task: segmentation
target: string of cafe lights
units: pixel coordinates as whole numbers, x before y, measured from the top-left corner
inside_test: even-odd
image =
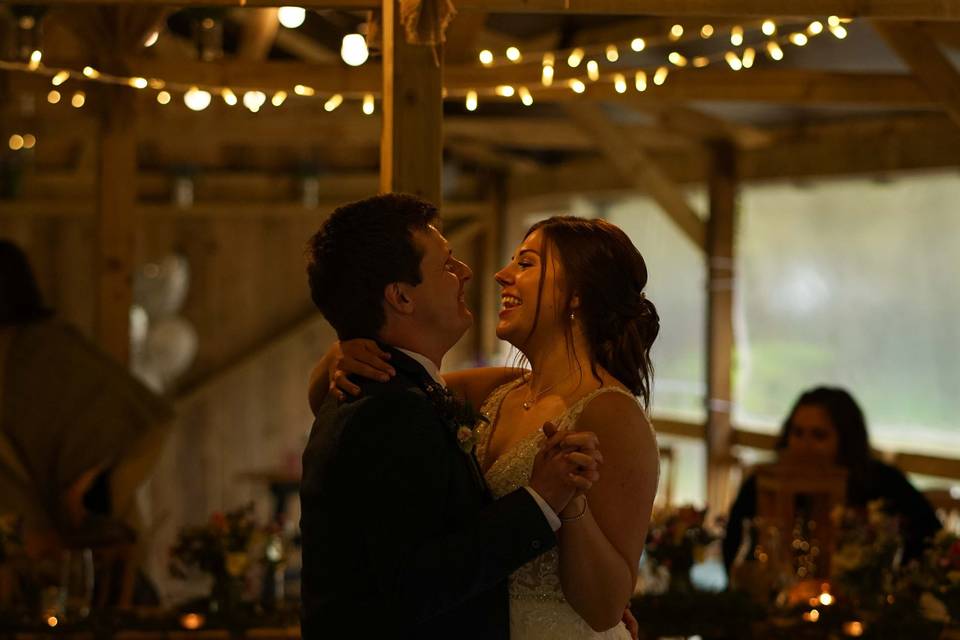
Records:
[[[553,87],[557,61],[565,58],[568,68],[585,68],[587,75],[566,80],[566,84],[574,93],[583,94],[589,83],[612,82],[618,94],[628,92],[628,73],[637,92],[646,91],[650,85],[659,86],[665,84],[671,68],[701,68],[723,61],[734,71],[751,68],[761,51],[776,62],[784,58],[783,46],[805,46],[811,39],[828,32],[842,40],[848,35],[844,25],[852,20],[830,15],[825,24],[817,19],[799,29],[792,29],[768,20],[755,24],[729,26],[729,35],[732,49],[690,58],[675,50],[670,52],[664,64],[638,69],[614,69],[601,73],[599,56],[611,64],[619,61],[621,47],[640,53],[645,48],[691,40],[681,24],[674,25],[664,38],[638,38],[625,42],[523,54],[517,46],[507,48],[503,60],[497,60],[489,49],[482,50],[478,56],[479,65],[486,68],[518,63],[530,58],[542,60],[540,85],[545,88]],[[296,84],[288,90],[265,90],[261,88],[196,84],[153,78],[110,74],[88,66],[80,70],[43,66],[41,50],[34,50],[27,62],[0,61],[0,69],[44,75],[50,78],[52,87],[47,96],[48,103],[57,104],[67,99],[74,108],[82,108],[86,103],[86,92],[79,88],[67,93],[63,86],[68,80],[130,87],[137,90],[153,90],[158,104],[169,105],[175,93],[181,95],[185,106],[194,111],[204,111],[218,95],[228,107],[241,104],[255,114],[268,103],[274,107],[281,107],[291,96],[322,99],[325,111],[332,112],[348,101],[357,101],[365,115],[372,115],[376,108],[376,95],[371,92],[336,93],[321,96],[314,88],[304,84]],[[534,92],[527,86],[497,84],[449,93],[445,88],[444,97],[463,97],[467,111],[477,111],[480,97],[518,98],[523,105],[530,106],[534,101]],[[353,66],[363,65],[369,55],[362,34],[348,34],[343,41],[343,58]],[[13,134],[8,142],[11,149],[31,149],[36,143],[36,138],[30,134]],[[707,40],[719,34],[718,29],[705,23],[699,30],[699,38]],[[764,38],[761,42],[746,44],[746,32],[758,27]],[[148,47],[157,41],[152,35],[146,43]]]

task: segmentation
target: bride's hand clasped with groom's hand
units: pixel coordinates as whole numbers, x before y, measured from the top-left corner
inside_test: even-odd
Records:
[[[561,514],[576,496],[585,494],[599,478],[599,466],[602,462],[602,455],[599,450],[599,441],[593,433],[559,431],[553,423],[547,422],[542,427],[546,440],[541,446],[535,458],[529,486],[543,498],[557,514]]]

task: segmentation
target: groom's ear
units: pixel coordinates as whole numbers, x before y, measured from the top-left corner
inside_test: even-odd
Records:
[[[411,314],[414,309],[414,304],[408,290],[408,285],[398,282],[387,284],[384,291],[384,298],[388,306],[392,308],[398,313],[405,315]]]

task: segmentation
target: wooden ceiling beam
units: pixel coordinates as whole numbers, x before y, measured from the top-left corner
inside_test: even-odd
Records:
[[[275,42],[278,30],[277,8],[259,8],[246,11],[242,13],[242,33],[237,52],[237,57],[242,60],[251,61],[261,61],[266,59]]]
[[[682,3],[671,0],[459,0],[457,9],[509,13],[606,14],[625,15],[746,17],[821,16],[832,14],[851,17],[865,17],[900,20],[960,20],[960,5],[954,0],[768,0],[762,3],[755,0],[686,0]],[[103,4],[137,4],[142,6],[175,5],[181,7],[279,7],[287,0],[146,0],[99,0]],[[307,8],[358,10],[377,8],[380,4],[375,0],[299,0],[298,4]],[[67,5],[88,4],[90,0],[33,0],[33,4],[50,4]]]

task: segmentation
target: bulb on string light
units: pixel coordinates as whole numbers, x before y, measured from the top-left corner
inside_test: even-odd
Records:
[[[234,106],[238,104],[238,100],[236,96],[232,90],[228,88],[223,88],[221,91],[221,96],[225,103],[230,106]]]
[[[340,94],[335,94],[326,101],[324,105],[324,109],[328,112],[332,112],[342,104],[343,100],[343,96]]]
[[[301,84],[297,84],[294,88],[295,93],[300,96],[311,97],[315,95],[316,91],[311,87]]]
[[[654,84],[658,86],[662,86],[665,82],[667,78],[669,73],[669,69],[665,66],[661,66],[655,72],[653,80]]]
[[[24,138],[18,134],[14,134],[9,137],[8,144],[9,148],[14,151],[18,151],[24,147]]]
[[[627,85],[626,78],[623,74],[617,73],[614,77],[614,86],[617,93],[622,94],[626,93],[627,89]]]
[[[194,111],[201,111],[207,108],[210,104],[212,99],[210,93],[195,86],[189,89],[184,95],[184,102],[187,107]]]
[[[638,92],[645,92],[648,86],[647,76],[646,72],[641,70],[636,72],[635,77],[635,87]]]
[[[513,86],[507,85],[500,85],[495,88],[496,94],[502,97],[511,97],[515,95],[515,90]]]
[[[576,93],[581,94],[586,91],[586,86],[581,80],[577,79],[570,79],[569,84],[570,88]]]
[[[614,63],[618,61],[620,56],[619,51],[616,45],[610,44],[612,45],[607,45],[605,53],[606,54],[606,58],[609,62]]]
[[[823,24],[819,21],[811,22],[807,29],[808,34],[812,36],[818,35],[822,33],[824,29]]]
[[[732,27],[730,41],[735,46],[739,46],[743,44],[744,38],[744,31],[742,26],[737,25]]]
[[[265,93],[258,91],[248,91],[244,93],[243,101],[244,106],[253,113],[257,113],[266,101],[266,97]]]
[[[158,103],[162,105],[166,105],[170,103],[172,98],[171,94],[164,90],[158,93],[157,98]]]
[[[553,84],[554,74],[554,67],[551,65],[544,65],[542,69],[542,76],[541,81],[544,86],[547,87],[551,86]]]
[[[519,49],[515,46],[511,46],[506,50],[505,54],[508,60],[515,63],[521,61],[522,55]]]
[[[478,106],[478,93],[474,90],[469,90],[467,93],[465,103],[465,107],[468,111],[473,112],[477,110]]]
[[[278,20],[281,25],[289,29],[295,29],[299,27],[305,22],[306,12],[304,8],[295,6],[281,6],[277,13]]]
[[[149,79],[148,82],[148,86],[152,89],[156,90],[160,90],[165,88],[165,83],[163,80],[155,79]]]
[[[23,149],[28,150],[33,149],[37,142],[36,137],[32,134],[26,133],[23,137]]]
[[[730,67],[734,71],[739,71],[744,67],[742,62],[735,52],[731,51],[725,52],[724,58]]]
[[[365,37],[357,33],[345,35],[342,40],[341,49],[341,58],[347,64],[355,67],[363,65],[369,57],[369,51],[367,46]]]
[[[531,106],[534,101],[531,92],[524,85],[518,88],[518,93],[522,103],[525,106]]]
[[[153,46],[158,42],[159,36],[159,31],[153,31],[148,37],[144,43],[144,47],[149,48]]]
[[[587,64],[588,77],[591,81],[596,82],[600,78],[599,66],[596,60],[590,60]]]
[[[741,61],[743,68],[747,69],[752,68],[755,60],[756,52],[754,48],[748,47],[743,52]]]
[[[132,77],[127,80],[128,85],[134,88],[139,89],[143,89],[148,88],[149,84],[146,78],[140,77]]]
[[[486,49],[479,52],[478,58],[482,65],[487,66],[491,65],[493,63],[494,59],[493,53],[489,50]]]
[[[85,103],[85,93],[82,91],[78,91],[74,93],[71,99],[71,103],[73,107],[78,109],[83,107]]]
[[[807,36],[803,33],[798,32],[790,34],[789,41],[796,46],[805,46],[808,42]]]
[[[280,107],[284,103],[288,96],[287,92],[282,90],[276,92],[271,99],[271,104],[275,107]]]
[[[828,17],[827,23],[829,27],[835,27],[840,26],[841,22],[840,18],[836,15],[832,15]]]
[[[680,24],[675,24],[671,27],[670,34],[670,39],[673,41],[677,41],[683,36],[684,32],[684,27]]]
[[[28,68],[31,70],[35,70],[39,68],[42,60],[42,52],[38,49],[31,52]]]
[[[82,71],[83,75],[91,79],[96,79],[100,77],[100,72],[90,66],[85,66]]]
[[[631,49],[635,52],[640,52],[644,50],[646,46],[645,39],[638,37],[631,40]]]
[[[375,110],[375,100],[373,94],[367,94],[364,95],[362,106],[362,110],[365,115],[372,115]]]
[[[572,68],[578,67],[581,63],[584,57],[585,53],[582,48],[575,48],[569,55],[567,61],[568,65]]]
[[[713,36],[715,32],[714,27],[710,24],[704,24],[700,30],[700,34],[702,38],[707,39]]]
[[[687,66],[688,62],[687,58],[678,52],[674,51],[669,54],[668,59],[671,63],[678,67],[683,67]]]
[[[778,43],[774,41],[771,41],[766,44],[767,51],[769,55],[773,60],[778,61],[782,60],[784,56],[783,52],[781,48]]]
[[[699,56],[692,59],[692,65],[696,68],[702,68],[708,66],[710,62],[708,57],[703,56]]]
[[[767,36],[771,36],[775,34],[777,30],[776,24],[771,20],[765,20],[762,24],[761,29],[763,33]]]
[[[838,39],[843,39],[847,37],[848,33],[846,29],[841,25],[831,26],[830,29],[831,33]]]
[[[62,85],[65,81],[69,79],[70,75],[69,71],[62,70],[57,73],[52,79],[53,86],[58,86]]]
[[[55,104],[59,103],[61,99],[61,95],[59,91],[55,90],[51,90],[47,95],[47,99],[50,104]]]

